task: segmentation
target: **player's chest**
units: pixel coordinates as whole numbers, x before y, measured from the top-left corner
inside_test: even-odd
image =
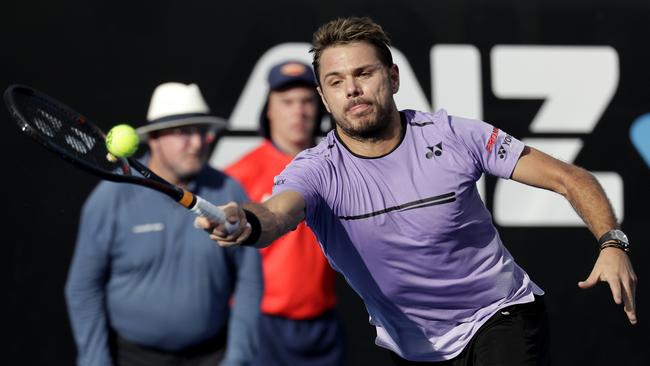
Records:
[[[417,146],[387,159],[366,160],[350,159],[341,162],[335,169],[336,182],[328,188],[327,200],[335,215],[345,221],[354,221],[361,220],[382,223],[398,218],[405,218],[409,220],[426,220],[422,218],[454,217],[459,215],[467,193],[473,193],[475,181],[475,173],[470,160],[458,149],[442,142],[429,146]]]

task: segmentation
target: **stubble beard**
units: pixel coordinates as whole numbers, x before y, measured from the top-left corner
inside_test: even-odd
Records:
[[[381,108],[376,104],[372,104],[373,108],[376,113],[370,113],[367,115],[360,116],[357,123],[353,123],[345,118],[335,118],[335,124],[348,136],[353,139],[360,141],[378,141],[389,137],[390,133],[391,112],[391,108]]]

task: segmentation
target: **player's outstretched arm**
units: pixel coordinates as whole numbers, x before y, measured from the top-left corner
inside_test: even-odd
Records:
[[[231,233],[227,233],[225,225],[211,221],[205,217],[198,217],[195,222],[196,227],[206,230],[210,234],[210,238],[216,241],[220,246],[225,247],[240,245],[252,245],[258,247],[265,247],[287,232],[294,229],[304,218],[305,201],[299,193],[292,191],[283,191],[263,203],[247,203],[241,206],[234,202],[218,207],[224,210],[227,220],[233,223],[239,221],[239,228]]]
[[[573,165],[565,163],[533,148],[526,147],[513,172],[512,179],[525,184],[553,191],[563,195],[570,203],[597,239],[610,230],[617,228],[615,217],[610,204],[602,188],[593,175],[583,169]],[[584,289],[592,287],[599,281],[608,283],[612,292],[614,301],[618,304],[624,303],[624,310],[631,324],[637,323],[635,308],[635,292],[637,279],[626,251],[617,248],[609,247],[601,250],[598,258],[587,280],[578,282],[579,287]]]

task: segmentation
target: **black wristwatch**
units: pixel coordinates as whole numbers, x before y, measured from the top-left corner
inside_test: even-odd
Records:
[[[629,252],[629,242],[627,236],[622,231],[617,229],[613,229],[605,233],[598,241],[599,246],[600,250],[609,247],[615,247],[620,249],[626,252]]]

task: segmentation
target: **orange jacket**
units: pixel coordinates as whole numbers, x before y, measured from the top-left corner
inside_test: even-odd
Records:
[[[261,305],[261,311],[266,314],[280,316],[292,319],[304,319],[316,317],[333,307],[337,303],[334,288],[334,273],[322,252],[315,236],[303,221],[297,228],[278,239],[268,247],[260,250],[264,277],[264,292]],[[226,169],[226,173],[239,181],[244,187],[252,201],[261,202],[271,196],[274,177],[279,174],[292,159],[274,147],[270,141],[265,140],[260,146]]]

